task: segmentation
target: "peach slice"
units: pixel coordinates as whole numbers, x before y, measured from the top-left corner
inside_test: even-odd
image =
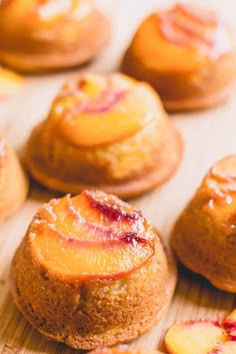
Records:
[[[121,74],[114,74],[107,78],[103,78],[95,75],[83,75],[78,81],[76,86],[70,85],[66,85],[53,103],[49,118],[54,120],[58,136],[69,141],[73,144],[81,146],[93,146],[111,143],[130,136],[149,123],[155,118],[160,115],[158,112],[158,103],[156,93],[147,85],[143,83],[139,83]]]
[[[226,157],[221,160],[211,168],[209,172],[204,179],[202,183],[202,187],[207,193],[209,198],[208,207],[208,211],[210,214],[214,213],[218,221],[228,219],[228,216],[234,214],[234,210],[236,206],[236,175],[234,171],[236,171],[236,160],[235,155]]]
[[[91,352],[88,353],[91,354],[164,354],[160,352],[155,350],[149,349],[144,349],[137,347],[125,345],[119,345],[112,348],[99,348]]]
[[[236,309],[229,314],[223,322],[223,326],[224,328],[227,332],[231,340],[232,340],[236,341]]]
[[[55,21],[59,19],[67,14],[71,11],[72,12],[78,8],[78,4],[80,0],[56,0],[58,1],[52,0],[2,0],[0,3],[0,10],[9,11],[8,7],[10,7],[10,15],[14,17],[15,22],[23,16],[29,21],[38,21],[36,20],[42,21],[45,25],[45,23]]]
[[[230,341],[226,341],[228,342],[221,343],[215,347],[212,351],[211,351],[206,354],[236,354],[236,342]]]
[[[203,321],[191,321],[184,323],[178,323],[172,326],[170,330],[167,333],[165,339],[165,343],[169,353],[174,354],[208,354],[215,346],[218,342],[225,339],[224,331],[223,330],[218,323],[213,322],[209,321]]]
[[[74,11],[78,6],[78,4],[80,0],[56,0],[58,1],[52,0],[33,0],[36,6],[36,12],[38,13],[39,17],[45,21],[53,21],[57,20],[62,16],[68,14],[69,11]]]
[[[13,94],[17,92],[22,85],[23,83],[23,78],[17,74],[9,70],[0,68],[0,100],[6,99],[8,97]]]
[[[228,315],[224,321],[220,322],[215,322],[206,320],[194,321],[190,321],[183,323],[178,323],[172,326],[166,334],[165,341],[166,346],[170,354],[236,354],[236,330],[236,309]]]
[[[198,48],[207,47],[212,48],[214,45],[214,31],[216,31],[218,23],[216,15],[213,13],[208,12],[202,9],[193,8],[189,6],[181,4],[176,4],[171,10],[163,12],[160,17],[160,30],[162,34],[166,39],[174,44],[181,46]]]
[[[55,199],[38,211],[30,230],[31,242],[33,249],[44,264],[55,272],[76,278],[115,278],[128,273],[144,264],[153,255],[156,232],[142,215],[141,212],[133,210],[129,205],[121,201],[115,197],[102,192],[86,191],[71,199],[69,195],[60,199]]]

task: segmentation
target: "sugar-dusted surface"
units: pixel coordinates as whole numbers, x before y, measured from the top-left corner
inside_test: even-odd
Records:
[[[187,114],[180,114],[173,116],[173,120],[181,131],[185,141],[185,150],[183,162],[175,177],[163,186],[134,200],[130,203],[142,209],[144,213],[159,229],[164,237],[167,238],[174,221],[194,191],[200,180],[211,164],[226,155],[236,153],[236,102],[234,98],[226,105],[212,110]],[[9,292],[8,277],[11,259],[35,211],[42,203],[47,201],[54,195],[34,185],[27,201],[18,213],[0,226],[0,353],[18,353],[22,354],[43,353],[79,353],[61,344],[56,344],[45,339],[30,326],[16,308]],[[158,348],[165,352],[163,345],[163,337],[167,329],[177,320],[181,321],[203,317],[210,318],[214,320],[225,317],[235,305],[235,296],[216,290],[205,281],[181,268],[177,290],[169,311],[160,323],[150,331],[136,341],[141,347]],[[22,92],[7,102],[0,103],[0,127],[11,142],[20,152],[32,126],[46,115],[50,103],[64,79],[76,75],[76,71],[36,77],[28,77]],[[116,0],[100,0],[99,2],[112,19],[113,27],[113,39],[111,45],[98,60],[85,70],[90,69],[95,72],[101,73],[110,72],[117,69],[122,54],[140,20],[153,9],[155,4],[162,6],[173,1],[161,0],[130,0],[126,1]],[[229,0],[223,4],[222,0],[209,0],[203,3],[209,3],[233,22],[236,8],[235,1]]]

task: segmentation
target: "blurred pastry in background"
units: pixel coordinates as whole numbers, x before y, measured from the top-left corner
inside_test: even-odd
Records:
[[[24,79],[19,75],[9,70],[0,67],[0,102],[6,99],[12,95],[18,92],[22,86],[24,82]]]
[[[221,160],[214,165],[206,175],[197,191],[177,221],[172,233],[171,239],[172,245],[176,254],[182,263],[191,270],[204,276],[216,287],[223,290],[231,292],[236,292],[236,235],[235,231],[236,225],[236,155],[232,155]]]
[[[96,9],[90,0],[5,0],[0,2],[0,57],[3,64],[23,72],[40,72],[68,68],[80,65],[91,60],[99,54],[108,42],[110,35],[110,26],[108,20],[100,11]]]
[[[9,216],[16,212],[18,208],[22,205],[27,195],[29,186],[27,177],[20,164],[14,150],[6,141],[4,137],[0,133],[0,196],[1,194],[0,203],[0,224],[8,216]]]
[[[175,288],[177,275],[175,261],[168,247],[164,247],[158,233],[154,227],[143,215],[141,211],[133,208],[113,195],[108,195],[100,191],[86,191],[72,198],[68,195],[59,199],[53,199],[37,211],[13,259],[11,269],[11,289],[16,305],[34,327],[43,335],[78,349],[89,350],[105,346],[109,346],[129,341],[139,336],[159,321],[169,306]]]
[[[213,12],[189,5],[177,4],[170,8],[153,13],[142,22],[123,58],[122,67],[123,71],[136,79],[148,81],[156,89],[162,100],[165,108],[170,111],[192,110],[205,108],[219,104],[227,100],[235,78],[236,66],[235,44],[232,33],[228,25]]]
[[[85,189],[101,189],[109,193],[115,194],[121,197],[130,197],[143,193],[168,179],[176,170],[181,159],[182,149],[182,139],[165,112],[157,94],[148,84],[134,80],[122,74],[117,73],[107,76],[87,74],[82,74],[76,79],[64,85],[52,104],[48,117],[34,129],[30,137],[26,149],[25,160],[32,177],[49,189],[76,194]]]

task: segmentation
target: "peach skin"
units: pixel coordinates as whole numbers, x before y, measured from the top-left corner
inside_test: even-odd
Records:
[[[5,0],[0,2],[0,55],[2,63],[17,70],[25,72],[41,72],[68,68],[80,65],[92,59],[99,54],[106,45],[110,36],[110,26],[105,16],[96,9],[90,0],[62,0],[58,1],[52,0]]]
[[[142,22],[123,58],[122,67],[123,71],[134,78],[149,82],[158,92],[166,109],[172,111],[191,110],[205,108],[224,102],[228,98],[236,71],[236,55],[234,39],[228,25],[213,12],[183,4],[176,4],[170,8],[153,13]]]
[[[118,346],[110,348],[98,348],[95,350],[89,353],[90,354],[165,354],[161,352],[156,350],[146,349],[145,347],[145,349],[133,346],[123,345],[118,345]]]
[[[149,85],[142,82],[138,82],[121,74],[112,74],[106,77],[101,75],[81,74],[78,79],[64,85],[52,104],[48,117],[33,130],[26,147],[25,160],[30,172],[35,179],[48,188],[62,192],[78,193],[85,189],[101,189],[109,193],[113,193],[122,197],[131,197],[142,193],[154,187],[168,179],[175,171],[180,161],[182,153],[182,140],[179,134],[173,126],[163,109],[158,97]]]
[[[236,343],[235,339],[236,319],[236,315],[235,310],[223,321],[197,320],[193,320],[182,323],[176,323],[169,329],[165,337],[165,342],[167,349],[170,354],[236,354]],[[231,335],[233,331],[235,335]]]
[[[6,141],[0,132],[0,196],[1,194],[0,203],[0,224],[6,217],[15,213],[23,203],[26,198],[28,191],[28,180],[21,166],[13,149]]]
[[[207,174],[193,197],[177,221],[172,232],[171,238],[171,242],[175,252],[182,263],[193,271],[202,275],[208,279],[213,285],[220,289],[231,292],[236,292],[236,238],[235,229],[236,221],[235,217],[236,205],[236,155],[232,155],[221,160],[214,165]]]
[[[170,303],[176,283],[176,269],[174,260],[168,248],[164,249],[158,234],[154,227],[143,215],[141,211],[133,209],[130,205],[113,196],[100,191],[86,191],[72,198],[68,195],[60,199],[53,199],[36,213],[13,259],[11,269],[11,289],[16,305],[34,327],[41,333],[49,338],[59,341],[78,349],[90,350],[99,347],[114,345],[132,340],[146,331],[160,320]]]

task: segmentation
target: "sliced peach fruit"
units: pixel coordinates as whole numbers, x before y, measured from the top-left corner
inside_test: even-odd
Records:
[[[167,333],[165,340],[166,346],[168,350],[171,354],[207,354],[211,350],[213,345],[224,338],[223,330],[217,323],[205,321],[190,321],[190,322],[175,324]]]
[[[221,343],[217,345],[216,346],[213,350],[206,354],[236,354],[236,342],[232,341],[226,341],[228,342]]]
[[[208,213],[214,214],[218,221],[223,220],[233,213],[233,215],[236,205],[236,173],[235,175],[236,167],[236,155],[232,155],[224,158],[215,164],[210,170],[204,179],[202,183],[202,187],[207,193],[209,201],[208,204]]]
[[[156,94],[147,84],[138,82],[127,77],[121,74],[114,74],[107,78],[94,75],[83,75],[75,85],[69,84],[63,87],[60,93],[53,103],[49,119],[54,120],[58,136],[68,140],[75,145],[84,146],[93,146],[111,143],[130,136],[134,134],[140,129],[158,116],[158,98]]]
[[[0,100],[6,99],[8,97],[13,94],[17,92],[22,85],[23,83],[23,78],[17,74],[9,70],[0,68]]]
[[[223,326],[232,340],[236,341],[236,309],[230,313],[223,322]]]
[[[167,349],[170,354],[236,354],[235,327],[236,329],[236,310],[235,310],[222,322],[217,321],[201,320],[174,324],[168,331],[165,338],[165,342]]]
[[[54,271],[67,276],[82,278],[105,278],[107,277],[114,278],[138,268],[142,265],[153,255],[156,232],[140,212],[133,209],[127,204],[112,195],[106,195],[104,192],[86,191],[71,199],[69,195],[60,199],[55,199],[38,211],[30,230],[31,243],[33,250],[37,253],[43,264]]]
[[[218,23],[216,15],[214,13],[208,12],[202,9],[197,8],[181,4],[177,4],[168,11],[162,13],[160,17],[160,30],[163,36],[169,41],[174,44],[181,46],[188,47],[201,48],[208,47],[212,48],[214,45],[213,35],[217,28]]]
[[[99,348],[89,353],[90,354],[162,354],[162,353],[156,350],[148,349],[144,349],[137,347],[125,345],[120,345],[110,348]]]

